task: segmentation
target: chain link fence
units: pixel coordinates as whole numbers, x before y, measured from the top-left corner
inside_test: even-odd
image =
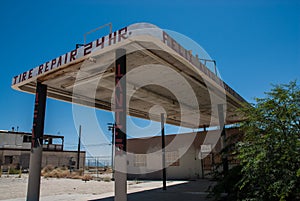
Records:
[[[85,174],[90,174],[94,179],[103,180],[111,180],[112,176],[112,169],[111,165],[112,163],[111,156],[87,156],[85,160]]]

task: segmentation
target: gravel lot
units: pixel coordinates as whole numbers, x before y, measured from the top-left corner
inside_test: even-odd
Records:
[[[114,182],[96,181],[92,180],[87,182],[77,179],[67,179],[45,178],[41,178],[41,201],[61,200],[61,201],[65,200],[66,201],[72,200],[76,201],[98,199],[108,197],[114,195]],[[17,175],[11,175],[8,177],[3,175],[0,179],[0,200],[19,201],[24,201],[26,198],[28,175],[24,173],[20,179]],[[136,192],[158,188],[162,187],[162,181],[128,181],[127,185],[128,193]],[[173,185],[184,183],[184,181],[168,181],[167,184],[168,186]]]

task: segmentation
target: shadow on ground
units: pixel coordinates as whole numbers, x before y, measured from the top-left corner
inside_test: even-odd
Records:
[[[207,198],[208,193],[207,191],[210,186],[214,185],[214,182],[207,180],[199,180],[195,181],[190,181],[186,183],[171,186],[167,187],[167,190],[162,190],[162,188],[133,193],[127,195],[127,200],[130,201],[165,201],[186,201],[184,200],[193,201],[210,201],[214,199],[211,199]],[[114,201],[114,197],[113,196],[111,197],[91,200],[88,201]]]

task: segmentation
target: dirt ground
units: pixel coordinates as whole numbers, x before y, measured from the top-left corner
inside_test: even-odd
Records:
[[[107,182],[103,181],[96,181],[92,180],[86,182],[79,179],[67,179],[45,178],[41,177],[41,201],[56,200],[67,201],[72,200],[76,201],[87,200],[93,200],[108,197],[114,195],[114,182],[112,181]],[[26,198],[28,175],[24,173],[19,179],[17,175],[11,175],[8,177],[3,175],[0,179],[0,200],[19,201],[24,201]],[[162,187],[162,181],[128,181],[127,185],[128,193],[143,191]],[[167,184],[169,186],[185,183],[184,181],[168,181]]]

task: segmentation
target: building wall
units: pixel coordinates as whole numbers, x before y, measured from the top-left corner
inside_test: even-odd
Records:
[[[31,143],[23,143],[23,135],[19,134],[1,133],[0,131],[0,148],[22,148],[27,149],[25,148],[30,148]]]
[[[28,169],[30,160],[31,140],[31,133],[20,132],[10,131],[0,131],[0,165],[4,167],[4,168],[10,166],[15,168],[20,166],[24,169]],[[48,137],[43,146],[42,167],[49,165],[56,167],[70,166],[70,160],[75,161],[75,166],[76,168],[77,155],[77,151],[63,151],[63,136],[44,135],[44,137]],[[85,162],[85,152],[80,152],[80,168],[84,168]],[[62,144],[53,144],[52,141],[54,139],[58,139],[62,140]]]
[[[201,177],[201,160],[196,156],[198,155],[195,148],[192,146],[177,160],[169,161],[167,157],[166,157],[167,171],[167,179],[196,179]],[[162,176],[162,158],[160,154],[156,156],[151,156],[147,154],[144,154],[147,159],[145,166],[140,167],[136,167],[134,163],[134,154],[128,157],[128,168],[129,172],[128,177],[130,179],[160,179]],[[171,153],[177,152],[180,153],[180,150],[166,151],[166,156]]]
[[[221,144],[220,140],[216,143],[211,153],[203,154],[204,158],[202,161],[200,152],[201,146],[205,141],[206,135],[217,135],[221,133],[218,131],[210,131],[208,132],[190,133],[175,135],[166,135],[166,155],[170,152],[178,152],[180,156],[178,161],[174,161],[173,165],[167,166],[167,179],[193,179],[202,178],[203,176],[207,177],[207,173],[210,173],[215,168],[214,165],[221,162],[220,154],[218,154],[221,150]],[[127,144],[129,153],[127,158],[128,162],[128,179],[162,179],[162,152],[160,151],[161,147],[161,137],[157,136],[150,138],[143,138],[129,139]],[[227,137],[241,132],[237,129],[226,129]],[[137,154],[139,159],[142,158],[147,161],[144,163],[140,161],[136,165]],[[194,142],[192,144],[186,143],[192,141]],[[157,154],[152,154],[157,150]],[[168,162],[166,156],[166,161]]]
[[[200,178],[202,172],[201,165],[201,161],[198,157],[198,153],[196,148],[193,144],[191,140],[195,138],[196,134],[190,134],[190,136],[183,135],[173,136],[166,136],[166,147],[165,151],[167,171],[167,179],[193,179]],[[138,139],[128,140],[128,148],[129,152],[131,152],[128,156],[128,179],[160,179],[162,176],[162,162],[161,141],[161,137],[153,137],[155,138],[142,139]],[[142,163],[136,164],[137,155],[140,156],[144,156],[146,163]],[[139,164],[143,164],[140,167]]]
[[[44,167],[48,165],[51,165],[57,167],[64,167],[62,166],[68,167],[70,162],[71,157],[76,163],[77,165],[77,153],[78,152],[74,151],[56,152],[44,151],[42,163],[42,167]],[[85,164],[85,152],[81,152],[80,155],[79,167],[82,168],[84,168]],[[75,166],[76,168],[76,165]]]
[[[4,168],[9,166],[12,167],[17,168],[15,167],[20,166],[24,169],[28,169],[29,168],[30,156],[30,150],[0,150],[0,165],[4,167]],[[70,164],[70,160],[72,157],[75,162],[77,159],[77,152],[75,151],[43,151],[42,160],[42,168],[48,165],[51,165],[55,167],[68,167]],[[81,152],[80,155],[80,168],[84,168],[85,162],[85,152]],[[11,157],[12,159],[11,163],[6,160],[4,160],[9,158]]]
[[[167,169],[167,179],[195,179],[200,178],[201,172],[201,159],[200,161],[197,157],[197,154],[195,148],[192,146],[179,160],[179,165],[177,166],[169,166]]]

